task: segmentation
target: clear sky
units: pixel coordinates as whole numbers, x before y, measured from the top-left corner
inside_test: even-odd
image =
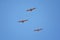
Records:
[[[60,40],[60,0],[0,0],[0,40]],[[40,32],[34,32],[34,29],[37,28],[40,27],[44,29]],[[31,8],[35,7],[37,9],[32,12],[27,12],[26,10],[30,8]],[[22,19],[26,19],[29,21],[24,23],[23,24],[18,22],[18,21]]]

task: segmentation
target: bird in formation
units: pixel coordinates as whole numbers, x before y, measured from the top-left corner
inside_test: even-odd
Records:
[[[19,20],[18,22],[24,23],[25,22],[29,20]]]
[[[44,29],[40,28],[36,28],[38,29],[34,29],[34,31],[38,32]]]
[[[32,11],[36,9],[37,8],[31,8],[27,10],[25,11]]]

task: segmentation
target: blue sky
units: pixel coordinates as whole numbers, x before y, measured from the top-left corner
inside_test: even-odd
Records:
[[[59,36],[60,38],[60,30],[59,32],[60,28],[60,0],[0,0],[0,40],[60,40]],[[40,32],[35,32],[33,31],[36,27],[37,28],[40,27],[44,29]],[[32,12],[26,12],[27,9],[34,7],[37,9]],[[17,21],[21,20],[22,19],[26,19],[29,21],[27,22],[26,22],[22,24]]]

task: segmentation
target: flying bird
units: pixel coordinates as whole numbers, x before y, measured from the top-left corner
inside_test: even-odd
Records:
[[[19,20],[18,22],[24,23],[25,22],[29,20]]]
[[[34,30],[34,31],[38,32],[44,29],[40,28],[38,28]]]
[[[27,11],[32,11],[36,9],[37,8],[33,8],[26,10]]]

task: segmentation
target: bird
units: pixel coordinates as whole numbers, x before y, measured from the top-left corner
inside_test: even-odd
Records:
[[[44,29],[40,28],[36,28],[38,29],[34,29],[34,31],[38,32]]]
[[[24,23],[25,22],[29,20],[19,20],[18,22]]]
[[[37,8],[31,8],[27,10],[25,11],[32,11],[36,9]]]

